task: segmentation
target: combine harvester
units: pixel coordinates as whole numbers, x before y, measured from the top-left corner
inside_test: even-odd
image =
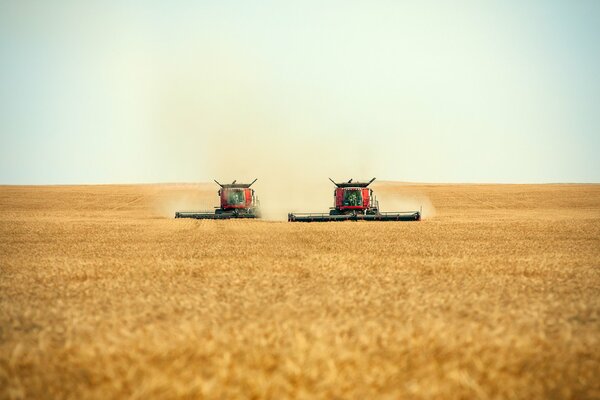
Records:
[[[249,188],[258,180],[256,179],[249,184],[237,183],[235,179],[231,184],[221,184],[215,180],[220,187],[218,194],[220,198],[220,207],[215,207],[215,212],[204,211],[200,212],[192,211],[184,211],[176,212],[175,218],[213,219],[251,218],[260,218],[260,203],[253,189]]]
[[[419,221],[421,218],[421,211],[391,212],[380,212],[378,201],[374,195],[372,190],[367,187],[376,179],[374,178],[367,182],[353,182],[352,178],[348,182],[338,183],[329,178],[336,187],[334,191],[334,207],[330,208],[329,214],[323,213],[292,213],[288,214],[288,222],[317,222],[340,221],[346,221],[350,220],[355,221],[363,220],[368,221]]]

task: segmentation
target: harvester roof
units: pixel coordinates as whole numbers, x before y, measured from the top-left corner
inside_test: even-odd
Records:
[[[348,180],[350,181],[344,182],[336,182],[329,178],[331,182],[335,184],[338,188],[343,188],[358,187],[365,188],[369,186],[376,178],[372,178],[371,180],[367,182],[363,182],[353,181],[353,179]]]
[[[236,184],[237,180],[235,180],[230,184],[222,184],[215,180],[214,181],[222,188],[248,188],[258,180],[256,179],[250,183],[237,183]]]

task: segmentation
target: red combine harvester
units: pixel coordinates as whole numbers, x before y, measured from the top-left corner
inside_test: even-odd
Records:
[[[367,182],[353,182],[353,178],[346,182],[338,183],[329,178],[336,186],[334,193],[334,207],[330,208],[329,214],[321,213],[292,213],[288,214],[288,222],[312,222],[345,221],[349,220],[356,221],[360,220],[373,221],[419,221],[421,218],[421,211],[393,212],[380,212],[378,201],[374,195],[372,190],[367,187],[376,179],[374,178]]]
[[[176,212],[175,218],[213,219],[251,218],[260,218],[260,203],[254,191],[250,186],[255,183],[257,179],[249,184],[241,183],[236,183],[236,179],[230,184],[221,184],[215,180],[220,187],[218,194],[220,198],[220,207],[215,207],[215,212],[203,211],[198,212],[192,211],[184,211]]]

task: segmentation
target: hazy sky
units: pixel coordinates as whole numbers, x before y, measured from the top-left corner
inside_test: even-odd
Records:
[[[0,183],[23,184],[157,182],[185,182],[262,176],[271,173],[294,177],[371,177],[393,180],[440,182],[600,182],[600,1],[361,1],[240,2],[162,1],[0,1]]]

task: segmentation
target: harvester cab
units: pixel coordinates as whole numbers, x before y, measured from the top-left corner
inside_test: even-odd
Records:
[[[367,186],[375,180],[374,178],[367,182],[353,182],[353,178],[346,182],[337,183],[329,178],[336,187],[334,191],[334,207],[330,207],[330,215],[369,214],[376,214],[378,211],[378,202],[373,194],[373,191]]]
[[[175,218],[213,219],[250,218],[260,218],[260,201],[251,186],[258,180],[256,179],[250,183],[237,183],[236,179],[230,184],[222,184],[215,180],[219,186],[218,195],[220,199],[220,205],[216,207],[214,212],[204,211],[184,211],[176,212]]]
[[[378,221],[419,221],[421,218],[421,211],[385,212],[379,211],[379,203],[372,190],[368,187],[375,179],[365,182],[358,182],[351,179],[346,182],[336,182],[329,178],[331,182],[335,185],[334,194],[334,206],[330,210],[328,214],[318,213],[292,213],[288,214],[288,221],[293,222],[317,222],[357,220]]]

